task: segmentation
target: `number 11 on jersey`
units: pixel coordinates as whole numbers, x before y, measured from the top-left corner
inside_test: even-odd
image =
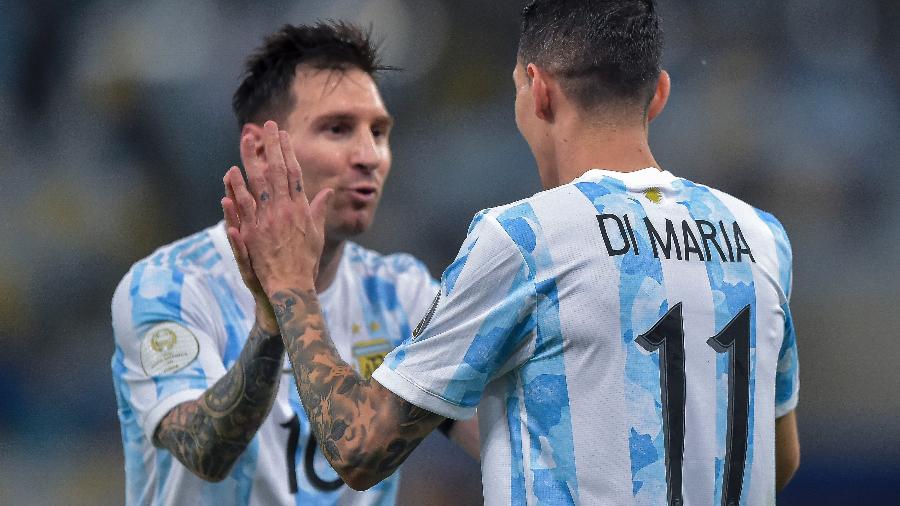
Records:
[[[686,389],[684,331],[682,305],[680,301],[672,307],[650,330],[636,338],[635,342],[649,352],[659,351],[660,387],[666,460],[665,458],[668,504],[675,506],[683,505],[682,490],[682,469],[685,433],[685,407]],[[743,481],[748,435],[750,352],[750,305],[743,308],[719,333],[707,340],[707,344],[717,352],[728,354],[729,358],[728,414],[725,464],[722,495],[722,504],[726,506],[737,505],[740,500]]]

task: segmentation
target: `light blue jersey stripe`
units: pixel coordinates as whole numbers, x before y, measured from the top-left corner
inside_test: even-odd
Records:
[[[527,505],[525,484],[524,465],[521,428],[520,399],[518,392],[518,385],[515,376],[511,375],[506,377],[507,385],[506,403],[507,423],[509,428],[510,458],[511,467],[510,474],[510,505]]]
[[[776,409],[787,404],[793,397],[797,389],[799,362],[798,358],[795,332],[791,312],[787,303],[781,306],[785,314],[784,336],[779,353],[775,384],[775,401]]]
[[[171,247],[168,252],[167,261],[167,266],[173,266],[185,264],[183,257],[183,253],[187,252],[192,248],[205,241],[210,241],[209,233],[205,231],[193,235],[175,243]]]
[[[651,254],[652,248],[644,234],[635,234],[634,239],[640,254],[633,251],[613,257],[619,272],[620,323],[626,356],[625,365],[625,398],[634,417],[655,416],[653,420],[643,419],[629,429],[629,450],[631,462],[632,494],[636,496],[640,491],[650,492],[650,497],[666,500],[665,440],[661,402],[656,401],[653,415],[646,413],[646,398],[659,399],[661,390],[659,350],[649,354],[635,342],[636,337],[652,328],[655,323],[667,313],[670,307],[663,288],[663,275],[661,262]],[[599,214],[611,213],[620,216],[631,216],[637,224],[647,216],[641,204],[629,196],[624,183],[617,179],[605,177],[597,182],[582,182],[575,185],[593,205]],[[650,433],[644,432],[650,427],[654,427]],[[646,308],[657,308],[655,313]]]
[[[486,316],[468,348],[462,361],[441,396],[464,407],[475,407],[480,402],[484,387],[535,326],[535,318],[529,314],[522,320],[515,321],[528,301],[534,299],[534,287],[523,264],[516,274],[505,298],[506,304],[499,305]]]
[[[156,495],[154,503],[159,506],[168,506],[163,500],[163,494],[166,482],[169,480],[169,475],[171,471],[173,456],[169,451],[159,451],[155,452],[156,468],[158,474],[156,486]]]
[[[395,283],[378,275],[380,265],[373,264],[373,260],[382,261],[373,257],[371,253],[354,244],[349,244],[344,254],[348,255],[351,262],[367,265],[366,273],[361,276],[363,291],[357,295],[370,339],[383,339],[395,346],[411,335],[408,319],[399,301]],[[398,335],[391,335],[392,328],[387,320],[387,315],[395,315],[400,328]]]
[[[239,357],[250,330],[243,323],[248,316],[240,307],[224,275],[220,275],[211,279],[209,285],[222,316],[227,336],[227,340],[223,356],[224,368],[229,369]]]
[[[563,339],[559,318],[559,296],[554,278],[543,280],[535,278],[538,272],[550,272],[553,264],[541,227],[532,207],[528,204],[520,204],[505,211],[496,219],[515,243],[529,268],[528,279],[534,286],[537,308],[535,350],[533,357],[517,371],[522,383],[530,446],[530,464],[533,475],[533,492],[539,504],[575,504],[578,500],[578,491],[570,403],[563,350]]]
[[[237,481],[237,494],[240,499],[240,504],[249,504],[250,495],[252,490],[254,477],[258,460],[260,445],[258,438],[256,436],[249,444],[236,464],[235,469],[231,474],[232,478]],[[220,501],[215,504],[221,504]]]
[[[214,243],[209,238],[208,234],[205,234],[207,240],[194,249],[182,255],[179,259],[182,263],[193,264],[204,264],[207,262],[220,260],[221,256],[215,251]],[[201,262],[201,258],[209,252],[212,252],[211,258]]]
[[[756,349],[756,296],[752,270],[747,262],[722,262],[717,253],[712,253],[705,263],[715,308],[715,328],[718,333],[747,305],[751,305],[750,335],[749,419],[748,424],[747,445],[741,503],[745,505],[751,485],[750,481],[754,450],[754,424]],[[715,460],[716,482],[713,500],[715,505],[721,503],[728,414],[729,354],[719,353],[716,357],[717,393],[716,397],[717,415],[717,453],[722,457]],[[694,220],[736,222],[732,212],[709,189],[686,180],[680,179],[672,184],[676,189],[684,192],[684,200],[680,202],[688,211]]]
[[[794,325],[789,305],[786,301],[781,307],[785,314],[784,335],[778,358],[778,365],[776,375],[776,394],[775,403],[777,409],[787,404],[793,397],[798,388],[799,366]],[[790,299],[792,287],[792,258],[790,244],[785,230],[780,222],[772,215],[760,210],[755,210],[769,228],[775,240],[779,271],[779,280],[786,299]]]
[[[126,477],[126,504],[146,504],[149,498],[144,495],[147,484],[147,474],[143,459],[144,434],[130,405],[131,391],[124,377],[126,370],[124,363],[124,353],[117,343],[111,364],[113,375],[124,449]]]
[[[161,269],[155,266],[150,266],[145,262],[137,263],[132,272],[132,282],[130,288],[130,295],[132,302],[132,321],[136,329],[142,325],[165,321],[181,321],[181,291],[184,280],[184,274],[177,270]],[[152,298],[145,298],[141,293],[141,284],[146,285],[144,290],[153,293]],[[148,270],[150,272],[145,280],[145,274]]]
[[[778,262],[780,285],[787,299],[789,300],[792,286],[792,261],[790,245],[786,232],[781,223],[771,214],[756,208],[756,213],[768,227],[774,237]]]
[[[468,260],[469,256],[468,252],[455,259],[445,271],[444,278],[445,293],[448,297],[452,292],[455,286],[457,280]],[[469,252],[471,251],[471,247],[474,247],[476,241],[473,241],[470,246]]]
[[[360,305],[363,309],[363,314],[368,326],[368,332],[370,339],[383,339],[395,346],[411,335],[409,328],[408,319],[398,299],[396,285],[392,282],[382,278],[377,275],[366,276],[362,278],[363,288]],[[397,321],[400,326],[400,332],[396,335],[390,335],[390,327],[386,318],[389,313],[397,317]],[[372,326],[376,321],[378,326]]]

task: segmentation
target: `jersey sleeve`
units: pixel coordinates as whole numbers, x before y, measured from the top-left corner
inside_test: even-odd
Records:
[[[119,285],[112,299],[112,319],[117,350],[113,362],[113,372],[120,396],[131,406],[146,437],[151,440],[158,424],[170,410],[180,403],[198,398],[211,385],[226,372],[211,317],[214,308],[208,307],[210,298],[202,282],[176,268],[138,263]]]
[[[378,382],[412,404],[449,418],[466,419],[472,416],[488,382],[528,359],[528,343],[533,339],[535,292],[532,274],[519,250],[497,221],[483,212],[474,219],[468,235],[456,259],[443,273],[439,292],[411,337],[389,354],[373,376]]]
[[[776,374],[775,417],[778,418],[787,414],[795,409],[798,403],[799,391],[799,365],[796,336],[790,306],[790,299],[792,287],[792,250],[786,232],[780,222],[773,216],[767,213],[760,214],[769,226],[775,239],[779,266],[779,274],[778,278],[784,295],[784,302],[781,307],[784,314],[784,332],[782,344],[779,353]]]
[[[790,309],[787,303],[782,308],[785,314],[785,325],[784,336],[778,359],[776,374],[775,418],[778,418],[787,414],[794,410],[798,404],[799,388],[799,365],[795,332]]]
[[[421,320],[427,312],[440,288],[439,282],[433,278],[427,267],[413,256],[406,254],[392,255],[393,269],[397,274],[397,294],[399,303],[402,307],[407,325],[407,331],[400,338],[405,339],[411,335],[412,330]]]

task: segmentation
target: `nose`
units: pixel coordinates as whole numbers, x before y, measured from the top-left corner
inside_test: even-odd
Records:
[[[378,141],[370,131],[366,130],[358,135],[355,141],[355,145],[351,155],[351,164],[357,169],[368,173],[377,169],[384,159],[384,148],[379,145]]]

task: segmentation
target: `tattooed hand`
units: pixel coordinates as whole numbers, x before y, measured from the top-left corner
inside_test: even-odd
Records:
[[[234,235],[228,234],[229,243],[243,281],[255,299],[255,311],[257,323],[263,331],[271,335],[280,334],[277,321],[271,304],[258,278],[253,270],[250,258],[246,246],[243,242],[236,239]],[[226,175],[223,180],[225,187],[226,197],[221,200],[226,226],[226,231],[231,228],[240,230],[240,217],[235,206],[234,185],[244,183],[239,170],[232,169]],[[255,208],[255,200],[253,204]]]
[[[248,166],[249,193],[235,166],[226,177],[233,189],[232,201],[236,203],[237,227],[229,225],[228,234],[237,251],[249,256],[254,271],[273,306],[292,365],[300,397],[315,436],[329,462],[349,486],[358,490],[365,489],[392,474],[424,437],[440,424],[444,418],[409,403],[375,381],[362,379],[338,354],[328,333],[315,290],[315,278],[324,242],[325,209],[333,190],[323,190],[309,204],[303,191],[301,172],[287,133],[278,131],[276,123],[269,121],[264,125],[265,161],[259,159],[247,138],[242,141],[242,155]],[[223,203],[227,215],[232,204],[227,196]]]
[[[309,203],[303,190],[301,169],[286,131],[279,132],[276,122],[269,121],[264,124],[265,161],[258,157],[251,137],[245,137],[241,143],[242,156],[246,163],[249,191],[236,167],[232,167],[226,178],[233,190],[233,198],[227,196],[223,201],[223,208],[230,209],[236,204],[238,227],[228,224],[228,239],[240,248],[245,248],[253,270],[262,288],[269,297],[283,287],[313,288],[324,243],[324,223],[327,206],[334,190],[324,189]]]

